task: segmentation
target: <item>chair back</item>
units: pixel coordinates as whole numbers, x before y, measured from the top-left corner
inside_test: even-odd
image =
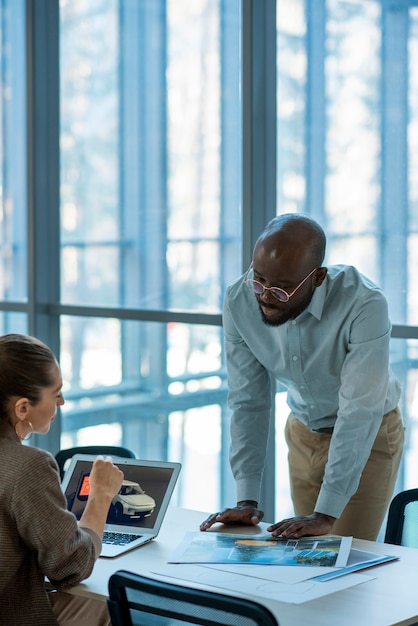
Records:
[[[110,577],[108,605],[113,626],[184,626],[192,624],[202,626],[279,626],[277,620],[268,608],[251,600],[234,597],[214,592],[185,587],[167,582],[152,579],[120,569]]]
[[[418,548],[418,488],[403,491],[399,493],[393,498],[389,508],[384,542],[399,545]]]
[[[127,458],[135,458],[135,454],[129,449],[125,447],[118,446],[96,445],[90,446],[81,446],[65,449],[58,451],[55,457],[59,468],[61,481],[63,478],[67,465],[72,457],[76,454],[80,454],[103,455]]]

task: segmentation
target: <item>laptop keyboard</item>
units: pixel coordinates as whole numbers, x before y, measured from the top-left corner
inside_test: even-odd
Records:
[[[137,539],[141,537],[141,535],[126,533],[119,533],[111,531],[105,531],[103,536],[102,543],[108,544],[119,545],[124,545],[128,544]]]

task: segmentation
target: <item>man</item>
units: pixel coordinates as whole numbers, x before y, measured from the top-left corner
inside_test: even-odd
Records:
[[[296,214],[284,214],[271,220],[255,245],[252,263],[247,273],[228,288],[224,308],[224,324],[231,418],[231,467],[236,481],[237,506],[212,515],[200,526],[205,531],[216,522],[254,524],[262,520],[263,513],[258,506],[270,419],[274,412],[271,403],[271,377],[287,387],[287,401],[291,411],[286,424],[290,484],[295,516],[271,525],[268,529],[273,535],[296,538],[306,535],[338,534],[373,540],[377,537],[394,489],[404,444],[404,427],[398,406],[400,386],[389,368],[390,325],[387,303],[380,289],[351,266],[323,267],[326,239],[322,228],[312,219]]]

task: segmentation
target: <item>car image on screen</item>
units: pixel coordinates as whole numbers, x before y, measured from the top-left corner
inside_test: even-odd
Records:
[[[156,505],[155,499],[145,493],[139,483],[127,480],[123,480],[121,488],[117,495],[113,498],[110,512],[112,516],[118,520],[128,517],[130,519],[142,518],[151,515]]]

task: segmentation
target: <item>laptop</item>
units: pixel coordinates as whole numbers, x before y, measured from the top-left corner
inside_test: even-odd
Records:
[[[154,539],[159,532],[181,469],[181,463],[154,461],[116,457],[112,457],[113,463],[119,467],[124,474],[124,480],[120,490],[111,503],[106,523],[102,546],[101,557],[112,558],[145,544]],[[75,454],[62,480],[62,489],[67,501],[67,507],[79,520],[84,510],[89,493],[89,474],[96,455]]]

